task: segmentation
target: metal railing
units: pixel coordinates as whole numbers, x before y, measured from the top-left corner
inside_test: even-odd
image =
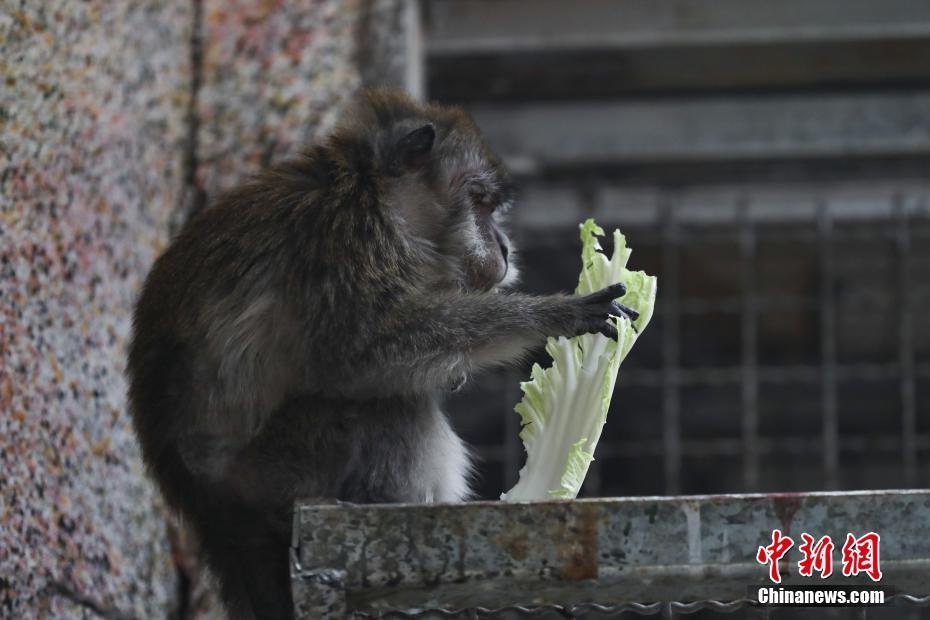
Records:
[[[747,608],[757,617],[768,617],[773,610],[758,605],[748,596],[752,587],[769,584],[767,569],[755,560],[757,548],[768,543],[775,527],[799,539],[801,532],[843,540],[848,532],[875,531],[881,535],[881,585],[894,590],[894,609],[930,605],[930,491],[888,491],[882,492],[702,496],[517,503],[493,502],[421,505],[321,505],[303,502],[296,507],[292,559],[292,587],[297,618],[385,617],[606,617],[628,612],[674,616],[700,610],[726,612]],[[828,580],[797,575],[795,549],[780,563],[784,585],[855,585],[872,582],[835,573]]]

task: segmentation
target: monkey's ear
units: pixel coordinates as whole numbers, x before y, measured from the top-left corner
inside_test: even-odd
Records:
[[[432,123],[428,123],[412,131],[398,141],[395,147],[393,167],[397,173],[421,168],[427,161],[435,140],[435,129]]]

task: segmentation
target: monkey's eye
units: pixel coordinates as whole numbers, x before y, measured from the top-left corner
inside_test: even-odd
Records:
[[[492,213],[496,210],[498,205],[497,202],[489,192],[482,188],[475,188],[470,191],[469,194],[476,209],[488,214]]]

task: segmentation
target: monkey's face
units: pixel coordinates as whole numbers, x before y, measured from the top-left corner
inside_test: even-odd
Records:
[[[415,182],[422,185],[428,195],[416,208],[421,217],[435,218],[431,224],[420,228],[428,235],[432,232],[441,252],[459,266],[454,281],[465,290],[486,291],[516,282],[517,270],[513,261],[513,245],[505,232],[504,221],[513,201],[513,191],[508,173],[483,142],[474,126],[455,117],[460,122],[443,124],[440,116],[436,127],[431,123],[413,131],[410,136],[420,136],[435,131],[435,138],[421,169],[414,174]]]
[[[437,279],[470,290],[485,291],[514,283],[518,274],[513,262],[513,246],[504,230],[504,214],[511,205],[513,193],[509,175],[497,157],[488,149],[470,118],[462,110],[434,105],[421,105],[397,93],[374,90],[362,100],[362,126],[376,126],[375,149],[378,168],[385,173],[387,184],[387,202],[393,212],[399,215],[405,229],[443,260],[436,262],[451,267]]]
[[[493,176],[486,171],[471,175],[466,171],[464,175],[453,178],[450,192],[460,211],[459,227],[463,242],[462,266],[464,287],[468,289],[482,291],[514,282],[516,278],[516,269],[511,267],[512,244],[502,227],[502,215],[510,206],[510,197],[503,195]]]
[[[485,291],[515,283],[518,273],[513,260],[513,245],[505,230],[505,215],[511,204],[511,200],[487,172],[477,171],[471,167],[452,166],[450,170],[439,170],[432,182],[426,182],[420,177],[399,180],[394,184],[391,201],[402,215],[404,223],[408,230],[445,258],[453,266],[452,273],[445,273],[443,278],[466,290]]]
[[[463,135],[459,127],[441,129],[434,149],[432,171],[425,176],[434,190],[434,200],[440,211],[441,222],[438,228],[446,242],[442,244],[442,252],[459,265],[458,285],[466,290],[486,291],[516,282],[517,271],[513,263],[513,245],[505,232],[504,218],[512,203],[512,191],[509,177],[499,162],[489,152],[472,126],[465,126],[472,130]]]

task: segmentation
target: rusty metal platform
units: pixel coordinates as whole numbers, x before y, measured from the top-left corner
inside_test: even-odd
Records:
[[[767,570],[754,560],[758,546],[770,543],[771,530],[778,528],[799,542],[801,532],[844,540],[848,531],[860,535],[870,530],[881,534],[882,585],[893,587],[900,600],[912,604],[930,604],[930,490],[872,492],[591,499],[566,502],[503,503],[498,502],[422,505],[360,505],[299,503],[296,508],[292,560],[292,586],[298,618],[362,616],[378,617],[395,613],[418,614],[426,610],[449,611],[550,606],[554,609],[641,608],[641,613],[681,610],[746,605],[747,586],[767,584]],[[797,546],[781,565],[785,584],[835,583],[840,586],[871,582],[843,577],[838,570],[827,580],[796,575]]]

